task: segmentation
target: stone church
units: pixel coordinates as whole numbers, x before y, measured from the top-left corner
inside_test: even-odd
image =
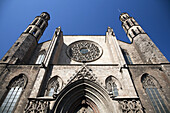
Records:
[[[122,27],[126,33],[131,43],[124,42],[116,39],[115,33],[112,28],[108,27],[106,33],[102,36],[90,35],[86,36],[78,35],[64,35],[60,27],[57,27],[51,40],[45,42],[39,43],[38,42],[46,28],[50,19],[50,15],[46,12],[42,12],[40,16],[37,16],[8,51],[0,61],[0,113],[12,113],[10,112],[18,113],[146,113],[170,113],[170,85],[169,87],[170,66],[169,62],[133,17],[126,13],[122,13],[119,18],[121,22]]]

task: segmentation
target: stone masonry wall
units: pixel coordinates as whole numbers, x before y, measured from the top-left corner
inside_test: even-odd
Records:
[[[1,78],[0,79],[1,80],[0,83],[0,98],[2,103],[7,93],[8,92],[6,87],[7,87],[9,83],[14,77],[19,75],[20,74],[24,74],[28,78],[28,82],[24,90],[23,91],[19,100],[16,107],[14,108],[14,112],[17,113],[23,113],[25,106],[28,100],[27,98],[28,98],[30,94],[35,80],[38,72],[39,70],[39,65],[8,65],[7,68],[8,68],[8,72],[5,72],[4,75],[0,75]]]

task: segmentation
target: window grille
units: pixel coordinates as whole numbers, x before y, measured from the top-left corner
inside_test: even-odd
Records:
[[[18,76],[11,80],[11,81],[8,87],[8,92],[0,108],[0,113],[12,113],[14,109],[15,105],[16,107],[17,102],[20,97],[24,87],[26,83],[26,80],[23,74],[22,74]]]
[[[158,81],[154,80],[154,78],[149,75],[145,74],[144,74],[142,78],[142,81],[143,87],[145,90],[154,108],[156,112],[157,113],[169,113],[169,112],[166,106],[164,101],[163,100],[161,94],[160,96],[160,92],[155,83]]]

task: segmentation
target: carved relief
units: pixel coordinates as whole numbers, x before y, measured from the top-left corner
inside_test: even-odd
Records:
[[[67,49],[67,55],[73,60],[74,60],[78,62],[90,62],[98,59],[102,54],[102,48],[96,43],[91,41],[83,40],[82,41],[78,41],[73,43],[70,45],[69,46]]]
[[[93,74],[92,70],[89,68],[84,64],[81,69],[68,80],[69,83],[80,79],[88,79],[92,81],[96,81],[97,77],[95,77],[95,74]]]
[[[30,99],[25,109],[25,113],[47,113],[49,109],[49,101],[41,99],[42,100],[34,99]]]
[[[123,113],[143,113],[143,109],[141,104],[139,100],[134,99],[132,100],[120,100],[119,102],[121,109]]]

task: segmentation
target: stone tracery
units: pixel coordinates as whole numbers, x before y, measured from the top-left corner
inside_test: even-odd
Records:
[[[81,40],[83,41],[78,41],[73,43],[68,47],[67,52],[68,56],[72,59],[79,62],[90,62],[98,59],[102,54],[102,48],[96,43],[91,41],[85,40]]]
[[[119,103],[123,113],[143,113],[143,109],[139,100],[135,99],[131,99],[133,100],[119,100]]]

